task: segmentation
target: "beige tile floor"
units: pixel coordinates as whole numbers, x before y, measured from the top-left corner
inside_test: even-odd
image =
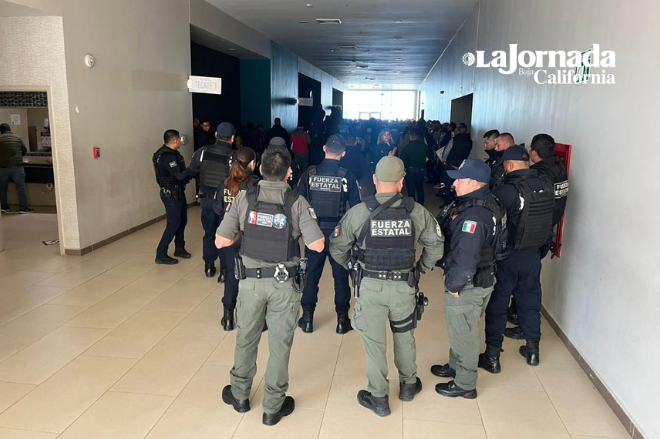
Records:
[[[5,216],[3,220],[7,251],[0,253],[0,438],[146,438],[152,439],[197,438],[399,438],[627,438],[628,434],[547,323],[543,321],[542,364],[530,369],[517,352],[518,342],[506,340],[502,374],[480,373],[478,400],[453,400],[440,397],[432,389],[439,380],[430,374],[430,365],[447,361],[448,342],[444,321],[440,273],[434,272],[422,279],[422,289],[432,301],[417,331],[418,367],[425,390],[412,402],[403,404],[396,398],[397,384],[390,343],[391,416],[381,419],[357,405],[356,392],[366,385],[364,355],[358,334],[352,332],[344,336],[335,335],[331,277],[325,272],[314,334],[296,333],[290,368],[290,394],[296,398],[296,412],[274,428],[261,425],[261,404],[264,370],[267,359],[267,339],[262,339],[250,413],[241,416],[220,401],[221,388],[228,383],[236,334],[220,329],[222,286],[202,275],[200,210],[191,210],[186,245],[195,257],[171,268],[154,265],[154,249],[164,224],[157,224],[83,257],[60,257],[56,246],[44,247],[40,241],[56,237],[55,215]]]

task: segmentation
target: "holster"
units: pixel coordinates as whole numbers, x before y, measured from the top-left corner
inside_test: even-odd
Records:
[[[305,287],[307,278],[307,270],[308,258],[301,258],[299,263],[297,275],[295,276],[294,283],[297,287],[297,291],[302,293]]]
[[[359,291],[363,274],[363,269],[358,260],[352,257],[348,264],[351,278],[353,283],[354,291],[355,298],[360,298]]]
[[[235,264],[234,271],[235,278],[238,280],[242,280],[246,279],[245,266],[243,265],[242,258],[241,256],[237,254],[234,257]]]
[[[483,288],[488,288],[492,287],[495,283],[495,264],[491,267],[478,268],[473,279],[473,283],[474,287]]]

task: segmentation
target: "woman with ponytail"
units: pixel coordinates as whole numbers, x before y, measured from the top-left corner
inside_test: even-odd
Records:
[[[229,176],[219,188],[216,193],[214,209],[224,219],[224,212],[231,208],[231,204],[238,193],[257,183],[259,178],[253,173],[256,167],[256,155],[254,150],[248,147],[243,147],[235,153],[235,157],[229,171]],[[235,277],[234,272],[235,262],[234,257],[238,254],[241,244],[240,238],[234,245],[225,248],[225,254],[227,262],[227,276],[223,299],[224,314],[221,323],[225,331],[230,331],[234,329],[234,313],[239,287],[239,282]]]

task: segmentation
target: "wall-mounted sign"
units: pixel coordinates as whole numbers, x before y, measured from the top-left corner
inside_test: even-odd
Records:
[[[222,84],[222,79],[213,77],[190,76],[187,85],[190,92],[196,93],[217,94],[221,94]]]
[[[300,106],[304,106],[309,107],[313,106],[313,98],[307,98],[299,97],[298,100],[298,105]]]
[[[11,114],[10,116],[10,120],[12,125],[21,125],[21,118],[20,114]]]

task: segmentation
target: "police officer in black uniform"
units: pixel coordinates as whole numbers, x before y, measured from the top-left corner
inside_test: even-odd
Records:
[[[540,279],[540,249],[546,242],[551,231],[554,206],[554,196],[550,180],[544,176],[538,176],[535,170],[529,168],[529,155],[524,147],[517,144],[507,149],[503,156],[506,173],[503,184],[495,189],[493,193],[507,210],[508,237],[506,257],[497,263],[497,281],[486,311],[486,351],[479,357],[479,366],[492,373],[499,373],[501,369],[499,359],[507,317],[507,309],[512,293],[517,305],[519,322],[527,344],[520,347],[520,354],[526,358],[529,365],[538,365],[539,359],[541,294]]]
[[[330,136],[323,148],[325,159],[317,166],[310,166],[303,174],[296,187],[298,192],[308,200],[313,209],[327,241],[337,224],[346,211],[347,202],[353,207],[361,202],[359,185],[355,176],[345,168],[340,166],[340,161],[345,154],[346,144],[343,136],[336,134]],[[327,245],[321,253],[308,249],[304,252],[308,260],[308,270],[309,276],[303,293],[302,302],[303,314],[298,324],[306,334],[313,332],[313,316],[318,299],[319,284],[326,258],[330,255]],[[333,275],[335,292],[335,305],[337,316],[336,333],[344,334],[352,329],[348,315],[351,298],[351,293],[348,278],[348,271],[331,257],[329,257]]]
[[[449,170],[448,174],[453,180],[458,198],[450,205],[444,208],[438,220],[445,239],[445,250],[442,264],[445,274],[445,318],[450,341],[449,362],[444,365],[433,365],[430,371],[437,376],[455,380],[436,385],[436,391],[444,396],[476,399],[477,368],[479,353],[479,323],[489,301],[495,281],[495,262],[497,257],[503,253],[506,242],[506,210],[492,195],[488,187],[490,170],[486,163],[476,159],[467,159],[458,170]]]
[[[533,137],[530,147],[530,158],[533,164],[530,168],[537,171],[539,175],[545,175],[552,181],[553,185],[555,199],[552,224],[553,230],[549,236],[547,242],[541,248],[541,259],[545,258],[550,250],[550,246],[554,233],[554,228],[559,222],[563,215],[565,210],[569,186],[567,170],[561,162],[554,156],[555,143],[554,139],[549,135],[545,134],[539,134]],[[515,301],[509,309],[509,321],[516,325],[512,328],[506,328],[504,335],[510,338],[523,340],[524,336],[520,328],[517,324],[517,312],[515,308]],[[515,319],[511,318],[515,315]]]
[[[169,245],[173,238],[175,241],[175,256],[186,259],[192,256],[185,249],[184,231],[187,224],[187,204],[185,194],[185,186],[191,180],[191,175],[186,169],[184,160],[178,150],[181,144],[180,135],[178,131],[171,129],[164,132],[164,145],[156,151],[152,158],[157,182],[160,187],[160,196],[166,210],[167,222],[166,227],[157,249],[155,263],[160,264],[172,265],[178,263],[178,259],[169,257],[167,253]]]
[[[484,135],[483,134],[485,151],[488,156],[488,158],[484,160],[491,170],[501,157],[502,152],[496,151],[496,140],[500,133],[497,129],[487,131]]]
[[[491,178],[489,184],[490,189],[492,190],[496,187],[501,185],[504,179],[505,170],[504,167],[504,161],[502,155],[504,151],[515,144],[514,137],[509,133],[501,133],[495,140],[495,154],[496,158],[490,163],[491,169]]]
[[[218,250],[215,246],[215,233],[221,221],[220,216],[215,212],[213,207],[215,194],[229,174],[229,170],[234,152],[232,145],[236,131],[231,123],[223,122],[217,127],[215,144],[205,146],[197,150],[193,156],[189,169],[200,177],[199,192],[198,196],[202,211],[201,220],[205,232],[203,240],[203,259],[205,263],[205,273],[207,277],[213,277],[216,273],[215,261],[220,258],[220,274],[217,282],[225,282],[227,274],[227,266],[224,250]]]

